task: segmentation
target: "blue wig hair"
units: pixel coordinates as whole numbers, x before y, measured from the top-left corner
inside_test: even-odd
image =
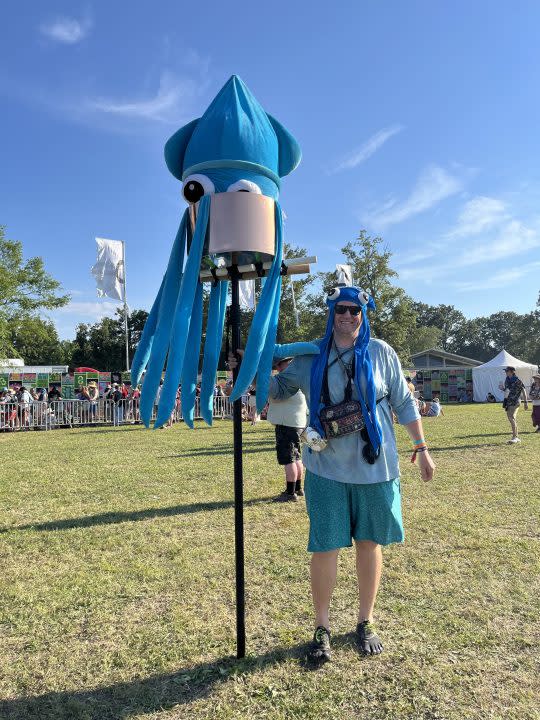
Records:
[[[324,406],[321,396],[324,375],[332,343],[335,311],[336,304],[341,301],[351,302],[361,307],[362,311],[362,322],[355,344],[355,375],[354,379],[364,419],[370,442],[376,452],[380,449],[382,442],[382,430],[376,414],[376,394],[371,359],[368,348],[370,337],[370,328],[367,309],[375,309],[374,300],[362,288],[348,286],[337,287],[328,296],[326,302],[329,309],[329,314],[325,334],[320,345],[320,354],[314,357],[311,371],[310,390],[310,424],[324,437],[325,433],[321,423],[319,415]],[[364,396],[360,380],[364,375],[366,391]]]

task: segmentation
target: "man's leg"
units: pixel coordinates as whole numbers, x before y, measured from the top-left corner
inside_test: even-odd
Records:
[[[357,641],[361,652],[366,655],[379,655],[383,649],[382,643],[375,631],[372,624],[373,620],[373,610],[380,582],[382,567],[382,553],[381,546],[371,541],[356,541],[356,562],[359,598],[359,609],[357,631]]]
[[[380,582],[382,570],[382,553],[381,546],[371,541],[356,541],[356,565],[358,585],[359,601],[359,608],[358,623],[362,622],[366,620],[373,622],[373,610]]]
[[[511,426],[512,432],[512,438],[518,438],[518,429],[516,419],[517,411],[519,406],[512,405],[507,408],[507,416]]]
[[[297,493],[303,494],[302,485],[303,473],[304,467],[302,463],[301,459],[297,459],[296,464],[295,462],[296,468],[296,481],[295,488]]]
[[[337,564],[339,549],[326,552],[313,552],[311,560],[311,586],[313,602],[315,613],[315,627],[323,626],[329,631],[329,609],[331,600],[337,577]]]
[[[297,472],[296,463],[289,463],[284,466],[285,470],[286,488],[286,492],[291,495],[295,493],[295,489],[297,477]]]

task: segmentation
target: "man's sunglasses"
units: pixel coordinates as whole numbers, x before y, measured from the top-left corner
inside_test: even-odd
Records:
[[[357,316],[361,313],[362,309],[360,306],[356,306],[336,305],[335,308],[335,313],[340,314],[338,315],[343,315],[347,312],[349,312],[351,316]]]

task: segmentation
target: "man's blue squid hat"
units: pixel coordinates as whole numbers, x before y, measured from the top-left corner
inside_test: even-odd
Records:
[[[332,344],[336,303],[345,301],[361,307],[362,321],[355,344],[355,373],[354,380],[370,442],[376,453],[380,449],[382,441],[382,430],[376,415],[376,395],[371,358],[369,353],[370,329],[368,314],[368,309],[375,309],[375,303],[372,297],[362,288],[351,286],[334,287],[328,295],[326,301],[329,311],[325,334],[319,346],[320,354],[315,356],[312,364],[310,390],[310,424],[323,436],[325,435],[319,415],[324,406],[321,396],[324,374]],[[365,391],[363,391],[361,381],[363,375]]]

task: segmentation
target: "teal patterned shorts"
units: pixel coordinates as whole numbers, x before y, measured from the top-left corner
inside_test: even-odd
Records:
[[[399,479],[374,484],[359,484],[343,483],[319,476],[306,470],[305,489],[306,503],[310,524],[308,552],[325,552],[352,545],[352,539],[357,541],[368,540],[381,545],[403,542],[404,536],[401,507],[400,483]]]

